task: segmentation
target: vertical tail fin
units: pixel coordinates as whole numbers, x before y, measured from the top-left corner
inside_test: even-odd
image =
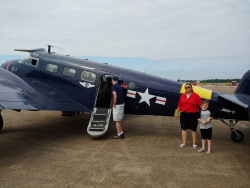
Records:
[[[250,96],[250,70],[248,70],[243,76],[241,81],[235,92],[235,94],[244,94]],[[249,119],[250,122],[250,106],[249,104],[247,108],[247,111]],[[248,101],[248,104],[250,103],[249,99]]]
[[[250,70],[248,71],[244,74],[240,83],[235,92],[236,93],[244,94],[249,95],[250,95]]]

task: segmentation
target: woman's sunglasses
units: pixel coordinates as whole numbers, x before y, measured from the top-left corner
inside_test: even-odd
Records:
[[[192,87],[190,87],[185,87],[185,89],[188,89]]]

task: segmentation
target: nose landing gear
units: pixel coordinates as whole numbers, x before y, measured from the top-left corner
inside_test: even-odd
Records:
[[[221,121],[225,124],[230,127],[231,131],[231,137],[232,141],[237,142],[242,142],[244,138],[244,134],[239,130],[234,130],[235,125],[238,123],[238,120],[233,120],[229,120],[230,124],[229,124],[223,120],[219,120]],[[235,121],[235,123],[233,122]]]

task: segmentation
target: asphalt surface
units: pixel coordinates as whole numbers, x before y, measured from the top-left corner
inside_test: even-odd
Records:
[[[235,128],[244,132],[245,138],[241,143],[232,142],[230,138],[230,129],[220,121],[214,120],[213,125],[212,154],[199,153],[192,148],[191,133],[188,134],[188,146],[182,149],[178,147],[181,143],[181,131],[179,122],[173,117],[164,117],[146,116],[126,115],[122,123],[126,138],[121,140],[112,140],[111,136],[116,133],[115,123],[111,122],[107,134],[99,138],[90,137],[87,133],[87,127],[90,115],[84,113],[76,117],[67,117],[61,116],[61,112],[42,111],[36,112],[27,111],[17,112],[5,109],[2,113],[5,124],[0,139],[0,187],[125,187],[246,187],[250,187],[250,122],[240,122]],[[236,87],[209,87],[219,92],[233,93]],[[201,147],[201,138],[198,130],[198,146]]]

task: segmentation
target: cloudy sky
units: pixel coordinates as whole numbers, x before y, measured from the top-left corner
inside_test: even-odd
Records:
[[[53,49],[56,53],[65,54],[82,58],[88,58],[95,61],[108,63],[137,70],[142,70],[155,61],[156,63],[147,69],[147,73],[165,77],[170,79],[177,80],[183,67],[184,69],[180,79],[200,79],[227,78],[241,78],[244,73],[250,69],[250,0],[211,0],[207,1],[197,0],[122,0],[94,0],[90,1],[82,0],[44,0],[40,1],[34,0],[0,0],[0,64],[13,57],[21,57],[27,54],[20,52],[13,52],[14,49],[32,49],[41,47],[47,49],[46,45],[51,44],[65,50]]]

